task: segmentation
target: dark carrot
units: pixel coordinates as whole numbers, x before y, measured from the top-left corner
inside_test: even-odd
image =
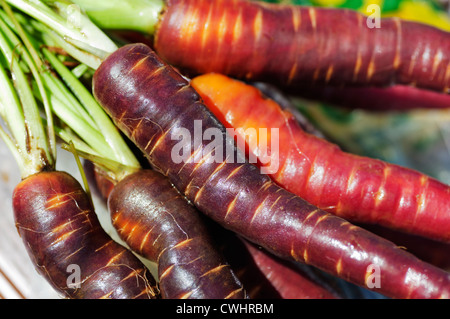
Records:
[[[39,273],[47,279],[54,289],[61,293],[64,297],[89,299],[96,298],[131,299],[154,299],[157,295],[156,283],[150,273],[144,266],[129,250],[112,240],[102,228],[93,209],[89,198],[79,183],[70,175],[64,172],[54,171],[40,173],[29,177],[16,186],[13,196],[13,204],[17,229],[24,242],[25,246]]]
[[[147,46],[141,44],[125,45],[107,57],[93,75],[93,94],[119,128],[146,154],[152,167],[161,172],[202,212],[225,227],[260,245],[277,256],[310,264],[346,280],[396,298],[450,298],[450,274],[423,262],[388,241],[321,210],[275,184],[267,175],[261,174],[257,167],[245,161],[245,156],[237,148],[224,127],[202,102],[197,92],[189,85],[188,81],[163,61]],[[208,150],[209,142],[197,133],[216,133],[214,137],[220,144]],[[180,142],[184,147],[186,159],[179,161],[176,150],[180,151]],[[194,143],[190,140],[180,139],[180,135],[194,137]],[[373,275],[380,280],[379,284],[370,284]]]
[[[429,239],[419,236],[405,233],[377,225],[362,224],[361,226],[376,234],[393,242],[397,245],[412,253],[419,258],[427,262],[447,271],[450,271],[450,255],[447,253],[450,249],[450,244]]]
[[[216,72],[246,79],[276,81],[280,84],[288,85],[299,84],[304,86],[319,85],[368,85],[387,86],[394,83],[410,85],[450,93],[450,33],[429,26],[396,18],[381,18],[379,27],[369,27],[368,18],[352,10],[281,5],[242,0],[224,1],[168,0],[155,36],[155,49],[161,57],[173,65],[198,73]]]
[[[185,199],[163,175],[151,170],[143,170],[139,172],[128,176],[116,185],[109,196],[108,203],[112,221],[121,238],[126,241],[133,251],[157,263],[158,267],[159,286],[161,291],[161,296],[166,299],[240,299],[247,298],[246,292],[226,261],[218,251],[201,216],[193,206],[189,205]]]
[[[271,171],[272,179],[287,189],[322,209],[355,222],[373,223],[443,241],[450,241],[450,186],[417,171],[371,158],[358,156],[342,151],[338,146],[323,139],[304,132],[291,113],[283,109],[271,99],[267,99],[255,87],[219,74],[210,74],[197,77],[192,82],[192,86],[198,91],[212,111],[227,127],[242,128],[237,134],[239,139],[247,141],[257,140],[260,128],[278,128],[277,149],[271,150],[272,143],[271,136],[267,137],[267,150],[266,154],[269,158],[264,161],[257,161],[257,165],[273,165],[273,161],[277,162],[276,170]],[[247,146],[254,157],[260,157],[257,143],[249,142]]]
[[[206,242],[205,238],[210,233],[214,233],[214,238],[220,245],[227,262],[245,288],[251,299],[333,299],[338,298],[337,292],[332,292],[321,283],[317,282],[307,274],[279,258],[258,250],[233,234],[222,230],[217,227],[210,229],[212,223],[208,223],[208,228],[192,206],[187,206],[178,197],[174,200],[157,200],[164,196],[159,194],[164,187],[173,196],[180,196],[180,192],[170,190],[165,177],[153,171],[145,170],[126,179],[125,183],[120,183],[111,200],[111,209],[113,224],[118,231],[120,236],[136,252],[158,263],[160,274],[171,267],[163,264],[168,258],[158,258],[159,254],[168,254],[168,247],[179,248],[175,243],[185,241],[187,235],[191,236],[196,233],[196,240]],[[88,170],[93,173],[91,177],[103,198],[108,199],[114,188],[115,182],[108,179],[103,170],[87,162]],[[172,291],[175,285],[181,291],[182,284],[188,282],[191,286],[193,281],[181,280],[174,280],[174,275],[168,276],[161,276],[160,288],[162,297],[167,298],[164,286],[169,285]],[[152,199],[149,203],[140,196],[140,205],[130,199],[133,193],[148,187],[153,188],[152,192],[141,190]],[[158,227],[152,227],[151,238],[147,235],[150,225],[156,225],[151,216],[160,223],[164,219],[171,219],[165,221],[166,228],[175,229],[169,233],[162,233]],[[155,210],[150,210],[153,214],[148,214],[149,208],[155,205],[154,201],[158,201],[160,209],[165,205],[170,213],[163,216]],[[142,245],[142,241],[147,241],[157,238],[158,245]],[[217,245],[213,247],[207,247],[207,251],[217,252]],[[174,220],[181,228],[168,227]],[[176,219],[188,210],[190,214],[182,219]],[[199,246],[208,246],[212,244],[203,244],[192,247],[193,252],[197,250]],[[174,267],[186,268],[186,264],[181,264],[177,262]],[[201,293],[201,286],[197,284],[195,294]],[[217,296],[221,291],[214,291],[210,296]],[[129,207],[130,202],[134,205],[132,210],[122,208]],[[167,238],[173,239],[174,243],[169,245]],[[146,207],[144,212],[135,207]],[[190,265],[200,263],[198,259]],[[187,291],[183,291],[180,295],[187,295]],[[145,216],[138,220],[135,216]],[[195,278],[205,278],[197,274]],[[183,269],[184,274],[188,273],[187,269]],[[227,234],[218,236],[218,232]],[[223,289],[219,284],[216,289]],[[204,258],[211,253],[203,254]],[[187,226],[194,223],[194,227]],[[201,264],[199,268],[206,268]],[[169,275],[175,270],[171,269]],[[152,178],[156,181],[148,181]]]
[[[111,129],[116,130],[109,118],[102,119],[98,115],[94,120],[99,124],[83,134],[83,141],[92,147],[92,151],[96,155],[80,153],[95,161],[95,167],[84,166],[92,172],[102,196],[107,200],[112,223],[120,237],[132,251],[155,263],[157,267],[161,297],[165,299],[186,298],[194,299],[246,298],[246,292],[216,247],[201,216],[195,209],[169,182],[165,177],[154,171],[142,168],[130,149],[126,152],[120,154],[121,158],[107,160],[115,148],[125,150],[126,146],[119,147],[124,140],[120,136],[114,138]],[[76,88],[80,81],[53,55],[47,52],[45,57],[70,88]],[[86,93],[84,100],[92,99],[85,107],[88,111],[87,118],[83,118],[82,108],[71,105],[76,111],[74,116],[89,120],[89,114],[100,114],[101,108],[85,88],[79,88],[77,94]],[[92,136],[99,135],[112,146],[112,150],[105,149],[103,143],[94,143]],[[78,140],[74,134],[62,135],[63,140]],[[73,118],[68,124],[75,131],[80,131]]]

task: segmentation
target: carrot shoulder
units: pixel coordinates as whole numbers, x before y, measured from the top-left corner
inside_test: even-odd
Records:
[[[261,139],[267,139],[264,143],[268,149],[266,153],[269,158],[264,161],[258,160],[255,165],[267,166],[277,159],[277,169],[271,172],[272,179],[287,189],[320,208],[355,222],[373,223],[443,241],[450,241],[450,186],[417,171],[371,158],[359,156],[342,151],[338,146],[319,137],[306,133],[288,110],[284,110],[272,100],[264,97],[258,89],[242,82],[219,74],[208,74],[194,78],[191,83],[215,115],[227,126],[236,129],[238,138],[245,141],[249,153],[260,159],[264,154],[259,154],[258,143],[262,143]],[[270,135],[261,136],[260,129],[278,129],[278,140],[272,140]],[[271,149],[272,145],[278,146]]]
[[[395,18],[382,18],[379,27],[371,27],[364,15],[351,10],[270,4],[244,0],[227,1],[169,0],[155,36],[155,48],[159,55],[171,64],[197,73],[216,72],[247,79],[275,81],[280,84],[308,86],[312,83],[334,85],[369,85],[386,86],[394,83],[407,84],[448,93],[450,92],[450,33],[426,25]]]
[[[202,102],[197,92],[189,85],[188,81],[163,61],[147,46],[140,44],[125,45],[107,57],[94,74],[93,91],[96,98],[117,125],[147,157],[153,167],[167,176],[177,189],[191,201],[199,210],[225,227],[262,246],[269,251],[284,258],[305,262],[350,281],[366,287],[372,275],[372,266],[381,268],[379,287],[371,286],[380,292],[397,298],[416,297],[437,298],[450,296],[450,274],[423,262],[387,241],[347,222],[343,219],[323,211],[275,184],[267,175],[261,174],[258,168],[245,160],[244,154],[237,149],[232,139],[228,138],[226,129]],[[201,133],[220,133],[216,137],[221,144],[209,150],[210,141],[203,139],[184,144],[187,158],[181,159],[173,153],[180,143],[179,135],[194,135]],[[427,273],[427,280],[420,280],[418,274]],[[224,150],[219,154],[214,154],[214,150]]]

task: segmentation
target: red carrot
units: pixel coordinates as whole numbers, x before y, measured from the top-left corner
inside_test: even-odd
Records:
[[[155,34],[155,49],[161,57],[173,65],[198,73],[216,72],[251,80],[275,81],[280,84],[309,86],[313,85],[368,85],[387,86],[394,83],[410,85],[450,93],[450,33],[429,26],[396,18],[381,18],[379,27],[370,27],[365,16],[355,11],[341,9],[308,7],[261,3],[255,1],[239,0],[227,1],[169,0]]]
[[[276,159],[278,169],[271,172],[272,179],[287,189],[320,208],[354,222],[374,223],[443,241],[450,241],[450,186],[416,171],[371,158],[358,156],[344,152],[336,145],[318,137],[308,134],[300,127],[291,113],[283,109],[272,100],[265,98],[255,87],[219,74],[210,74],[197,77],[192,81],[192,85],[201,95],[214,114],[228,127],[243,128],[237,134],[239,139],[247,141],[249,152],[256,157],[261,157],[258,144],[250,141],[264,138],[258,134],[260,128],[277,128],[279,132],[278,149],[270,149],[273,143],[268,135],[267,154],[272,162]],[[272,165],[272,163],[257,161],[258,165]]]
[[[283,258],[305,262],[349,281],[395,298],[450,298],[450,274],[420,260],[397,247],[392,243],[321,210],[275,184],[267,175],[261,174],[257,167],[245,161],[245,157],[236,147],[233,139],[228,138],[226,129],[201,101],[197,92],[189,85],[188,81],[163,61],[147,46],[141,44],[125,45],[107,57],[96,71],[93,80],[93,91],[96,98],[117,125],[147,157],[154,168],[166,175],[178,190],[202,212],[225,227],[260,245],[269,251]],[[209,149],[210,143],[202,139],[204,133],[214,133],[219,145]],[[181,151],[188,159],[179,159],[175,150],[180,151],[180,142],[183,147]],[[183,139],[187,135],[194,136],[194,143]],[[377,279],[373,286],[369,282],[374,274]],[[199,130],[202,137],[195,136]]]
[[[119,0],[97,0],[94,5],[91,0],[73,0],[84,9],[94,22],[103,28],[139,31],[154,36],[154,46],[157,53],[170,64],[194,73],[216,72],[251,80],[272,81],[279,85],[312,87],[317,85],[350,86],[389,86],[393,84],[403,84],[450,93],[450,33],[427,25],[397,18],[380,18],[379,22],[358,12],[347,9],[324,8],[277,4],[248,0],[135,0],[131,2]]]
[[[306,274],[299,269],[295,269],[295,266],[290,264],[286,261],[275,258],[265,251],[245,241],[242,241],[256,264],[268,279],[275,289],[280,292],[281,297],[285,299],[337,299],[338,297],[330,291],[316,282]],[[300,289],[302,293],[298,293]]]
[[[215,232],[217,238],[218,237],[225,255],[231,266],[244,284],[248,292],[252,299],[337,299],[341,298],[337,290],[325,283],[317,277],[305,271],[293,263],[277,257],[239,237],[232,233],[224,230]],[[217,236],[217,232],[222,235]]]

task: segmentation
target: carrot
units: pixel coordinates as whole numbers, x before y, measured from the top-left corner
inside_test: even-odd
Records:
[[[166,299],[242,299],[247,297],[242,285],[216,247],[202,218],[193,206],[188,205],[185,199],[164,176],[154,171],[148,170],[143,170],[135,174],[128,176],[116,185],[109,196],[108,205],[113,223],[121,238],[125,240],[132,250],[158,264],[159,285],[162,297]]]
[[[262,155],[270,157],[262,161],[258,160],[255,164],[272,166],[275,160],[278,166],[269,173],[273,180],[295,194],[320,208],[354,222],[373,223],[442,241],[450,241],[450,186],[419,172],[372,158],[358,156],[343,151],[335,144],[307,133],[303,130],[289,111],[283,109],[271,99],[267,99],[255,87],[219,74],[208,74],[193,79],[192,84],[212,111],[227,127],[242,128],[237,134],[239,139],[248,142],[249,153],[260,159]],[[258,143],[250,142],[263,138],[257,134],[260,128],[275,128],[279,130],[278,149],[269,150],[273,144],[268,135],[266,154],[259,154]]]
[[[421,23],[395,18],[381,18],[378,26],[362,14],[348,9],[322,8],[291,5],[273,4],[247,0],[194,0],[110,1],[73,0],[102,28],[134,30],[153,35],[155,51],[169,63],[194,74],[216,72],[249,80],[263,80],[286,86],[308,87],[312,85],[351,86],[389,86],[393,84],[403,84],[450,93],[450,37],[448,32]]]
[[[202,217],[196,210],[169,182],[165,177],[154,171],[142,168],[131,151],[119,162],[108,160],[109,151],[105,152],[102,144],[94,143],[93,135],[101,135],[118,150],[124,140],[120,137],[113,138],[108,123],[112,123],[109,118],[103,119],[96,117],[99,126],[89,127],[82,140],[92,148],[93,159],[96,163],[94,169],[94,177],[102,195],[107,201],[112,223],[121,239],[135,253],[155,263],[157,267],[160,293],[163,299],[200,299],[247,298],[246,292],[234,273],[218,250],[210,235]],[[49,63],[70,88],[77,88],[80,83],[56,56],[45,50],[43,51]],[[92,99],[85,107],[90,114],[97,114],[101,108],[85,88],[78,88],[78,94],[85,100]],[[67,125],[77,132],[81,129],[74,124],[78,121],[72,119]],[[75,106],[75,117],[83,117],[82,108]],[[68,141],[77,137],[73,135],[63,135],[62,139]],[[71,104],[64,107],[70,109]],[[134,162],[134,166],[126,165]]]
[[[155,36],[155,49],[161,57],[172,64],[198,73],[217,72],[247,79],[268,80],[290,85],[295,83],[305,86],[322,84],[333,85],[349,84],[386,86],[394,83],[411,85],[450,93],[450,33],[429,26],[394,18],[381,18],[380,28],[368,26],[366,17],[354,11],[311,7],[273,5],[244,0],[224,1],[169,0]]]
[[[27,251],[38,272],[47,280],[52,287],[64,297],[73,298],[134,298],[145,299],[156,298],[155,281],[143,264],[129,251],[112,240],[101,227],[95,214],[91,199],[76,179],[67,173],[55,170],[56,163],[54,129],[50,107],[51,96],[45,88],[45,72],[42,61],[9,7],[2,1],[5,12],[1,11],[0,24],[2,31],[0,38],[0,52],[1,56],[0,71],[0,114],[6,125],[0,129],[0,135],[17,160],[22,180],[15,188],[13,194],[13,209],[17,229]],[[45,127],[34,94],[39,95],[42,100],[45,111],[47,127]],[[32,81],[39,88],[34,93],[28,81]],[[20,54],[22,65],[18,60],[16,54]]]
[[[138,259],[128,250],[111,239],[102,228],[96,216],[89,198],[77,180],[67,173],[58,171],[40,173],[28,177],[15,187],[13,198],[13,205],[17,229],[31,258],[35,264],[38,271],[53,287],[65,297],[89,299],[107,298],[118,299],[153,299],[157,294],[156,283],[150,273]]]
[[[221,230],[214,231],[216,237],[218,237],[225,255],[237,275],[244,284],[248,292],[252,299],[338,299],[342,298],[337,290],[327,283],[303,269],[296,264],[282,259],[276,256],[228,231]]]
[[[323,211],[275,184],[267,175],[261,174],[258,168],[245,160],[245,156],[236,147],[233,139],[228,138],[226,129],[202,102],[197,92],[189,85],[188,81],[163,61],[147,46],[141,44],[125,45],[107,57],[96,71],[93,78],[93,91],[96,98],[118,127],[147,157],[152,167],[166,175],[178,190],[202,212],[226,228],[261,246],[280,257],[309,264],[346,280],[395,298],[450,298],[450,274],[424,262],[397,247],[392,243],[349,223],[343,219]],[[208,141],[198,137],[199,132],[213,135],[219,144],[212,148]],[[368,284],[374,273],[380,284]],[[194,142],[183,137],[194,136]],[[181,159],[176,155],[184,153]],[[423,281],[420,276],[427,276]]]
[[[319,87],[300,90],[293,92],[294,96],[316,100],[351,109],[361,109],[373,111],[405,111],[417,109],[445,109],[450,108],[450,96],[444,93],[427,90],[404,85],[392,85],[394,86],[384,88],[376,87],[363,87],[353,88],[347,87],[343,88],[329,87]]]
[[[327,288],[316,282],[300,269],[289,263],[273,256],[265,251],[246,241],[243,241],[244,244],[255,263],[271,283],[284,299],[339,299],[337,295],[327,289]]]

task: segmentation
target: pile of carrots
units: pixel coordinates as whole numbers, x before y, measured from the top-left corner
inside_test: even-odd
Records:
[[[98,65],[89,65],[93,74],[89,87],[74,77],[74,72],[50,51],[48,43],[41,43],[38,50],[25,40],[28,32],[12,14],[5,18],[30,54],[29,70],[35,67],[48,77],[36,75],[33,93],[44,107],[61,98],[60,108],[46,107],[45,122],[35,115],[14,120],[26,124],[15,137],[25,141],[27,152],[16,152],[23,176],[12,197],[18,231],[38,270],[65,298],[229,299],[268,298],[342,298],[338,291],[301,267],[306,266],[390,298],[450,298],[450,275],[447,266],[404,249],[370,226],[376,225],[403,234],[442,244],[445,250],[450,240],[450,186],[418,171],[343,151],[338,146],[307,130],[292,111],[253,85],[252,81],[268,82],[289,93],[309,87],[385,88],[394,85],[405,86],[429,99],[438,95],[441,105],[450,99],[450,33],[429,26],[395,18],[382,18],[380,28],[369,28],[363,15],[353,11],[273,4],[247,0],[169,0],[155,3],[158,18],[149,43],[128,43],[107,52],[93,48],[87,53],[99,59]],[[92,165],[93,182],[101,191],[111,215],[111,222],[126,245],[119,245],[105,233],[96,219],[95,210],[86,190],[67,173],[55,170],[53,131],[39,128],[44,122],[51,125],[52,121],[70,129],[56,129],[56,134]],[[6,13],[22,10],[40,31],[50,27],[19,1],[1,1]],[[77,289],[67,285],[67,266],[79,265],[81,273]],[[80,66],[86,61],[64,46],[62,56]],[[158,268],[154,277],[136,255],[153,262]],[[55,90],[37,90],[41,86],[68,87],[60,96]],[[69,44],[86,51],[89,45],[74,40]],[[103,23],[95,15],[90,18],[101,28]],[[86,5],[86,14],[97,10]],[[35,5],[48,8],[43,0]],[[195,139],[183,140],[186,135]]]

